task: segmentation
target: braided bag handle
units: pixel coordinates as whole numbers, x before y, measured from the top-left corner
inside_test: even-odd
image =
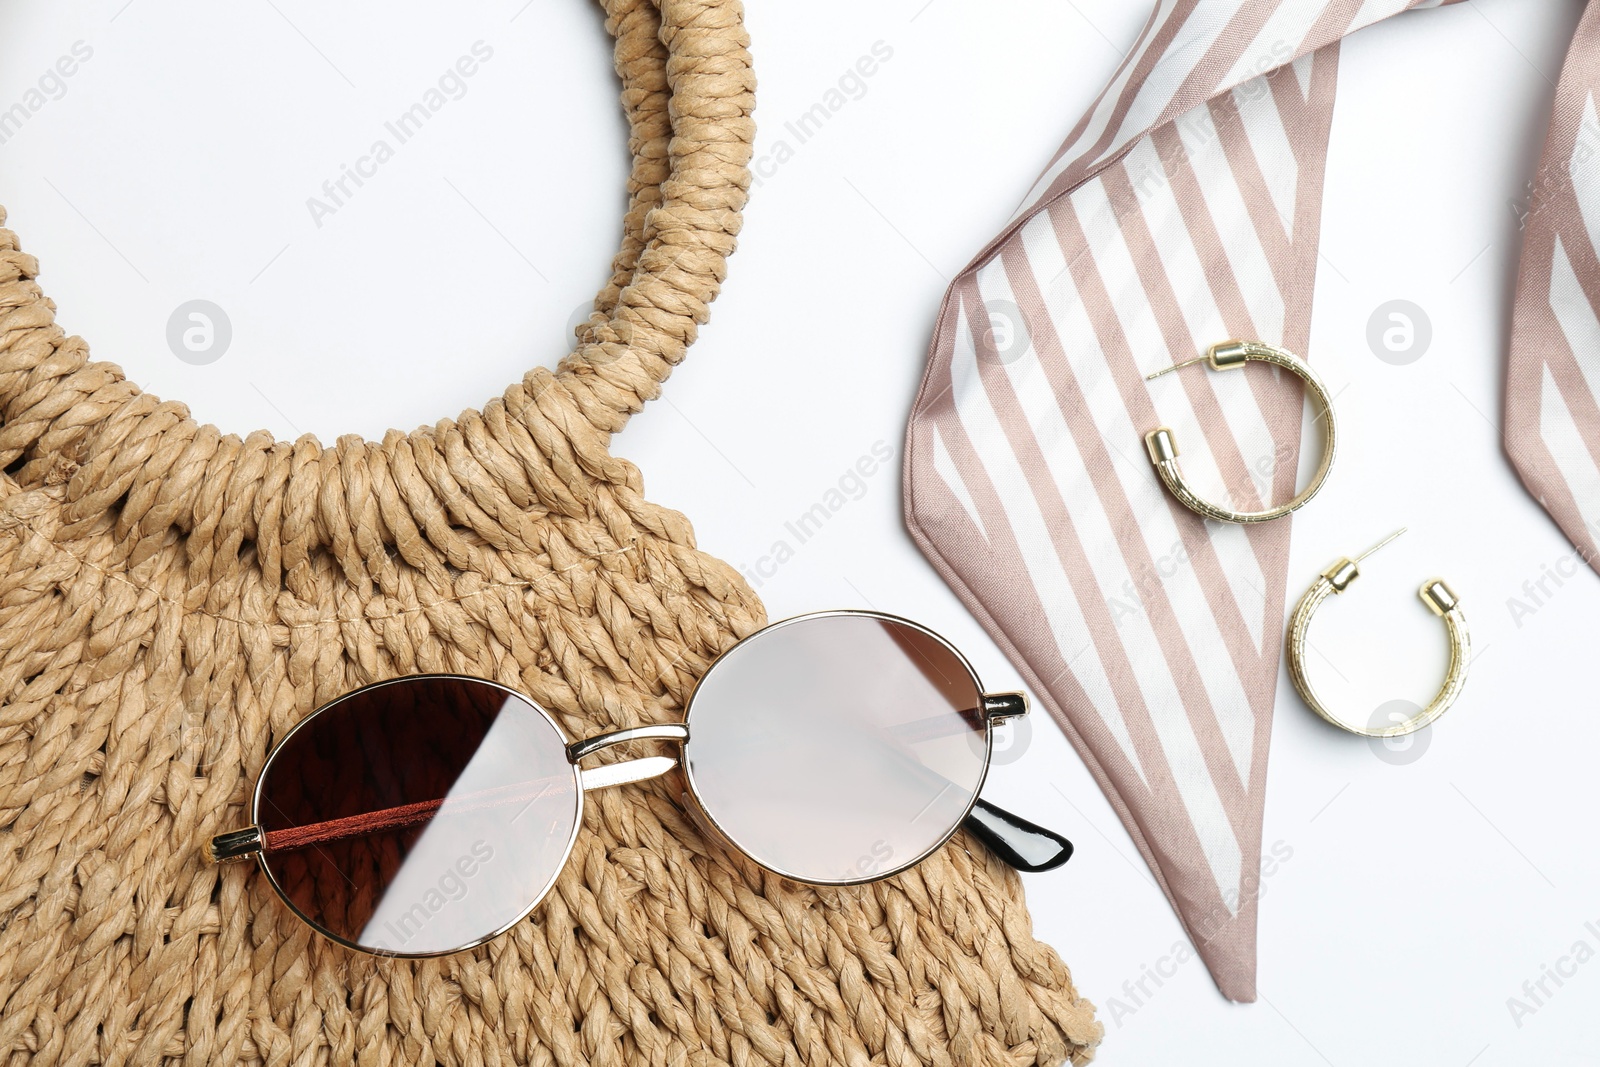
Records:
[[[228,435],[136,387],[57,325],[34,258],[0,227],[0,1052],[7,1064],[429,1064],[631,1067],[1050,1064],[1089,1057],[1101,1031],[1055,952],[1034,939],[1017,875],[962,837],[912,871],[866,887],[826,890],[789,883],[704,840],[668,777],[587,798],[584,829],[555,888],[528,920],[476,950],[429,961],[376,960],[336,947],[293,918],[254,868],[205,864],[202,843],[238,821],[272,743],[319,704],[369,681],[431,670],[487,677],[531,695],[575,736],[678,719],[696,680],[719,652],[765,623],[762,606],[734,568],[698,550],[684,516],[646,501],[637,468],[609,453],[610,436],[652,396],[685,353],[723,277],[748,190],[754,84],[738,0],[604,0],[634,156],[621,251],[572,352],[555,371],[535,369],[480,410],[378,441]]]
[[[754,80],[740,5],[724,0],[605,0],[608,30],[613,34],[633,157],[622,246],[577,347],[554,373],[537,367],[481,412],[465,411],[456,422],[464,429],[508,417],[543,443],[555,435],[569,439],[572,463],[591,472],[615,467],[606,451],[608,440],[658,389],[691,344],[723,279],[747,197],[753,134]],[[89,362],[86,344],[53,324],[53,306],[30,282],[39,267],[8,231],[0,242],[6,260],[8,289],[5,330],[0,335],[0,467],[27,457],[17,480],[71,476],[68,492],[76,519],[88,521],[118,499],[161,501],[154,518],[190,530],[204,485],[233,475],[241,458],[222,445],[220,432],[189,419],[186,408],[144,394],[112,364]],[[388,437],[381,446],[348,436],[326,451],[308,434],[293,445],[295,472],[334,476],[399,446]],[[288,453],[289,447],[253,433],[246,441],[247,452]],[[328,546],[338,548],[345,531],[323,528]],[[426,427],[409,435],[415,439],[437,433]]]

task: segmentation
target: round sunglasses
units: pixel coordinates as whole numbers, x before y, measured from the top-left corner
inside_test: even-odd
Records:
[[[249,827],[215,836],[208,852],[214,862],[256,858],[287,907],[321,934],[363,953],[409,958],[432,957],[479,946],[527,917],[554,885],[577,839],[586,792],[661,776],[682,764],[685,808],[705,834],[787,879],[819,885],[857,885],[902,872],[936,851],[964,826],[1005,862],[1024,871],[1050,870],[1071,858],[1070,841],[979,799],[991,758],[994,725],[1028,712],[1021,693],[986,694],[967,660],[944,639],[913,622],[870,611],[834,611],[796,617],[758,630],[715,659],[691,693],[683,722],[624,729],[571,743],[549,713],[525,696],[495,682],[458,675],[415,675],[369,685],[323,705],[291,730],[269,754],[252,795]],[[675,743],[678,756],[656,755],[583,766],[585,758],[617,745],[649,740]]]

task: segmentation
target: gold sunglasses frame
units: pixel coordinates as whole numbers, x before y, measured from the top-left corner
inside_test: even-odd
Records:
[[[548,895],[567,866],[583,824],[586,792],[652,779],[681,766],[688,792],[681,794],[691,818],[709,837],[770,872],[805,885],[854,886],[881,880],[911,868],[947,844],[972,816],[993,760],[993,726],[1028,713],[1027,697],[1021,693],[986,693],[970,661],[942,635],[911,620],[878,611],[843,609],[801,614],[769,624],[726,649],[708,665],[686,702],[683,722],[620,729],[573,742],[551,714],[529,696],[499,682],[467,675],[440,673],[402,676],[361,686],[318,707],[288,731],[271,749],[258,775],[249,806],[250,826],[216,835],[207,846],[207,858],[215,864],[254,859],[276,895],[294,915],[320,935],[356,952],[401,960],[436,958],[474,949],[498,937],[527,919]],[[362,945],[327,930],[297,907],[265,861],[265,832],[260,825],[264,786],[275,760],[293,735],[315,719],[351,699],[386,687],[421,680],[456,679],[492,686],[527,704],[545,719],[565,745],[567,764],[574,776],[575,808],[573,826],[559,864],[523,912],[500,927],[470,943],[439,951],[411,952],[384,950]],[[718,822],[700,796],[684,751],[690,740],[694,702],[705,679],[725,660],[754,638],[797,623],[829,617],[869,618],[909,627],[939,642],[963,666],[980,698],[985,737],[983,770],[962,815],[934,845],[897,866],[852,879],[824,880],[799,876],[767,862],[738,843]],[[652,755],[584,768],[579,765],[584,758],[617,745],[642,739],[677,743],[677,756]]]

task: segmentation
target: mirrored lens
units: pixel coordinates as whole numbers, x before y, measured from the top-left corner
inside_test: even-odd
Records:
[[[510,926],[542,897],[563,867],[581,813],[577,773],[566,758],[564,739],[552,721],[530,701],[489,682],[455,677],[421,676],[368,687],[327,706],[291,734],[270,760],[259,789],[256,820],[265,832],[264,862],[280,890],[304,918],[324,932],[368,951],[405,955],[428,955],[466,948]]]
[[[733,843],[766,866],[797,879],[816,882],[852,882],[887,875],[912,864],[942,843],[965,816],[983,782],[989,748],[979,684],[960,656],[938,638],[906,622],[867,614],[805,616],[758,632],[714,663],[691,697],[685,761],[692,786],[709,816]]]

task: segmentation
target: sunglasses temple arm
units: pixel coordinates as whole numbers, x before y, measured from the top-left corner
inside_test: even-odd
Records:
[[[242,859],[257,853],[291,851],[359,836],[423,824],[442,813],[456,813],[517,804],[525,808],[572,779],[559,775],[457,796],[417,802],[339,818],[267,831],[255,826],[221,835],[212,840],[208,853],[213,862]],[[589,791],[645,780],[664,774],[677,766],[677,758],[653,755],[579,770],[579,788]],[[624,741],[642,739],[687,740],[687,728],[682,724],[666,724],[615,731],[568,746],[568,758],[573,764],[592,753]]]
[[[1042,872],[1060,867],[1070,859],[1074,850],[1072,843],[1063,836],[1022,818],[980,798],[976,801],[963,826],[1008,865],[1022,872]]]
[[[463,796],[422,801],[339,818],[265,831],[257,827],[222,835],[213,840],[210,852],[213,860],[236,859],[255,852],[284,852],[426,823],[442,812],[461,813],[515,804],[525,807],[550,794],[568,778],[557,776],[478,791]],[[235,838],[239,838],[237,851],[233,846]]]
[[[1071,858],[1075,846],[1064,836],[1033,823],[979,798],[962,825],[1011,867],[1024,872],[1043,872],[1062,866]],[[890,726],[889,732],[904,741],[922,741],[976,727],[985,728],[1026,714],[1029,706],[1023,693],[984,694],[980,706],[961,712],[960,719],[953,721],[946,716]]]

